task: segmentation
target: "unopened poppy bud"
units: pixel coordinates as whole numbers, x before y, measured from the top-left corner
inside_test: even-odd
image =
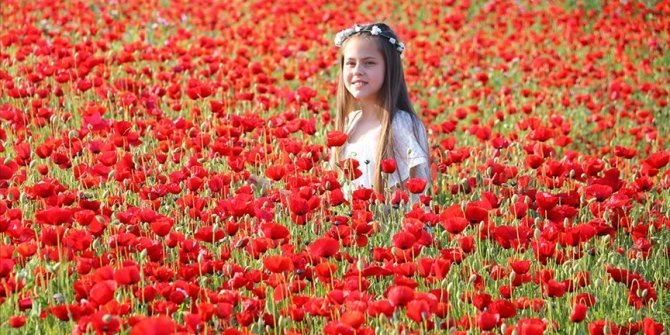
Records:
[[[24,269],[22,269],[16,276],[16,280],[18,281],[24,279],[28,279],[29,277],[28,272]]]
[[[476,274],[472,274],[472,276],[471,274],[468,280],[469,283],[472,283],[476,281],[477,280],[477,276]]]
[[[104,316],[103,314],[102,320],[103,322],[108,323],[112,322],[113,320],[113,316],[110,314],[105,314]]]
[[[65,303],[65,298],[62,293],[57,293],[53,295],[54,302],[57,304],[61,304]]]
[[[603,242],[608,243],[610,239],[610,235],[604,235],[602,238]]]

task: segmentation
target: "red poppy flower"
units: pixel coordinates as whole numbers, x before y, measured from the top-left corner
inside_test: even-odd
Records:
[[[11,161],[7,163],[5,162],[0,162],[0,181],[7,180],[11,179],[14,173],[18,170],[18,166],[15,162]]]
[[[98,305],[103,305],[113,299],[114,295],[117,285],[116,281],[112,280],[105,280],[95,284],[91,289],[89,296],[90,301]]]
[[[408,191],[414,194],[418,194],[423,192],[427,185],[427,181],[425,179],[419,178],[410,178],[404,184]]]
[[[408,303],[414,299],[414,290],[406,286],[402,285],[396,285],[388,289],[386,296],[392,306],[396,307],[399,306],[404,306]]]
[[[571,313],[570,318],[571,321],[577,323],[582,321],[585,319],[588,307],[582,304],[578,303],[579,304],[575,304]]]
[[[354,180],[358,178],[362,175],[362,171],[359,169],[360,164],[358,160],[352,158],[348,158],[339,162],[340,165],[347,179]]]
[[[292,213],[296,215],[306,215],[309,210],[309,205],[307,201],[298,195],[292,194],[289,197],[289,208]]]
[[[462,217],[451,217],[441,220],[440,219],[440,223],[450,234],[458,234],[462,232],[469,224],[468,220]]]
[[[519,334],[530,335],[540,335],[544,334],[547,325],[545,321],[541,319],[533,318],[523,318],[518,321],[516,325],[516,329],[518,330]]]
[[[412,234],[408,232],[404,231],[403,231],[393,235],[393,238],[392,238],[394,246],[400,249],[404,250],[408,249],[412,247],[416,241],[416,237]]]
[[[282,179],[286,172],[285,167],[282,165],[275,165],[271,166],[268,166],[265,170],[265,175],[266,177],[271,179],[274,181],[278,181]]]
[[[556,196],[545,192],[538,192],[535,197],[536,202],[538,207],[545,210],[549,210],[556,206],[559,200],[560,199]]]
[[[510,261],[510,265],[514,272],[518,274],[524,274],[528,272],[530,268],[531,264],[531,262],[527,260],[523,260],[521,261]]]
[[[664,150],[666,151],[657,152],[650,155],[647,158],[644,162],[650,166],[656,169],[660,169],[667,165],[670,161],[670,150]]]
[[[387,317],[392,317],[394,310],[394,308],[390,301],[386,299],[375,301],[369,303],[366,312],[372,317],[376,317],[379,315],[384,315]]]
[[[487,209],[483,207],[473,203],[469,203],[466,207],[464,215],[467,220],[471,223],[475,223],[477,224],[481,222],[488,222],[489,214]]]
[[[665,329],[665,328],[662,323],[656,323],[653,319],[649,317],[645,317],[643,321],[643,331],[644,335],[659,335],[663,333]]]
[[[176,328],[174,321],[168,316],[160,316],[154,317],[146,318],[140,321],[133,326],[130,332],[131,335],[157,335],[170,334],[174,332]]]
[[[315,267],[314,272],[322,281],[326,281],[329,279],[337,272],[338,268],[336,264],[329,262],[323,262],[321,263],[320,263]]]
[[[554,131],[551,129],[544,127],[541,126],[536,129],[532,130],[528,135],[528,139],[538,141],[543,142],[547,141],[555,136]]]
[[[382,172],[389,174],[393,173],[395,172],[397,168],[397,164],[395,160],[390,158],[388,159],[383,159],[381,162],[381,168]]]
[[[140,282],[140,275],[139,268],[135,265],[130,265],[132,266],[127,266],[120,269],[114,274],[114,278],[117,283],[121,285],[131,285]]]
[[[13,316],[9,318],[7,322],[10,327],[13,328],[20,328],[24,326],[26,322],[26,316],[24,315],[20,315],[18,316]]]
[[[329,148],[333,147],[337,147],[341,146],[345,144],[348,138],[347,134],[341,131],[332,130],[327,133],[326,137],[326,141],[327,145]]]
[[[614,147],[614,152],[615,156],[620,157],[622,157],[628,159],[634,158],[637,154],[637,150],[636,150],[632,148],[628,148],[620,146],[618,146],[618,145]]]
[[[0,278],[5,278],[9,276],[12,273],[15,263],[12,259],[8,258],[2,258],[4,259],[0,259]]]
[[[598,184],[594,184],[586,187],[585,192],[588,197],[594,198],[598,201],[601,202],[608,199],[613,193],[613,188],[607,185]]]
[[[273,273],[280,273],[285,272],[292,271],[294,267],[291,258],[285,256],[277,255],[273,255],[271,256],[267,256],[263,258],[263,263],[265,268],[269,271]]]
[[[284,239],[285,240],[290,237],[290,233],[287,227],[277,223],[271,222],[262,225],[261,228],[264,236],[274,240],[280,240]]]
[[[328,237],[324,237],[314,241],[307,247],[311,255],[315,258],[326,257],[330,257],[334,255],[339,251],[340,247],[340,243],[336,240],[332,238]]]
[[[40,223],[48,224],[53,225],[57,225],[68,224],[72,222],[74,217],[74,213],[72,209],[68,208],[55,207],[51,207],[44,210],[39,210],[35,215],[35,219]]]
[[[561,297],[566,293],[567,289],[566,285],[565,283],[556,281],[552,279],[551,279],[547,282],[546,287],[546,292],[549,297]]]
[[[425,300],[421,299],[417,299],[409,302],[406,307],[406,313],[408,317],[416,323],[420,324],[426,320],[429,320],[432,314],[430,304]]]
[[[341,322],[355,329],[359,328],[366,322],[365,317],[365,316],[362,312],[358,311],[346,311],[340,318]]]
[[[492,313],[486,312],[480,312],[477,316],[477,326],[480,330],[487,331],[491,330],[495,328],[500,324],[501,320],[499,314]]]
[[[346,202],[346,199],[342,190],[339,188],[329,192],[327,199],[329,205],[334,207],[344,203]]]
[[[586,306],[586,307],[590,307],[595,305],[597,300],[595,296],[589,293],[584,292],[577,294],[573,299],[573,303],[576,304],[582,304]]]
[[[171,230],[174,223],[170,219],[166,218],[162,219],[151,222],[150,227],[153,232],[157,235],[163,237],[169,234]]]

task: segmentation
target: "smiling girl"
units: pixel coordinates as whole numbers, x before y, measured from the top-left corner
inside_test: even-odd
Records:
[[[385,189],[397,187],[403,189],[406,181],[412,178],[425,180],[429,188],[431,176],[428,147],[425,128],[416,115],[410,101],[400,56],[406,47],[385,23],[361,24],[340,32],[336,35],[335,44],[342,49],[339,60],[340,71],[336,101],[335,130],[345,132],[348,136],[347,142],[342,146],[331,149],[331,163],[340,162],[345,159],[350,158],[358,161],[361,175],[352,182],[352,188],[366,187],[383,194]],[[386,172],[382,171],[382,162],[395,161],[396,169],[385,168]],[[412,196],[413,203],[418,200],[418,194]]]

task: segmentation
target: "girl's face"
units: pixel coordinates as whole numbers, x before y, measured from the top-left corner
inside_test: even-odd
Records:
[[[385,71],[385,64],[383,56],[378,49],[375,41],[367,38],[354,37],[346,42],[343,51],[344,62],[343,75],[344,84],[348,92],[356,99],[365,104],[376,104],[378,101],[378,95],[384,81]]]

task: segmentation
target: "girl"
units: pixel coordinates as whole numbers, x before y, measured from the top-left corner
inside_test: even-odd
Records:
[[[429,188],[431,178],[428,148],[425,128],[416,115],[410,101],[400,56],[405,47],[394,32],[384,23],[361,24],[340,32],[336,35],[335,44],[342,49],[339,59],[340,71],[336,101],[335,130],[344,131],[348,136],[347,142],[342,146],[331,149],[331,164],[350,158],[357,160],[362,175],[351,182],[354,188],[367,187],[380,194],[387,187],[402,187],[409,178],[419,178],[425,180]],[[395,160],[396,170],[389,175],[382,172],[382,160],[386,163]],[[413,195],[412,202],[418,201],[418,195]]]

